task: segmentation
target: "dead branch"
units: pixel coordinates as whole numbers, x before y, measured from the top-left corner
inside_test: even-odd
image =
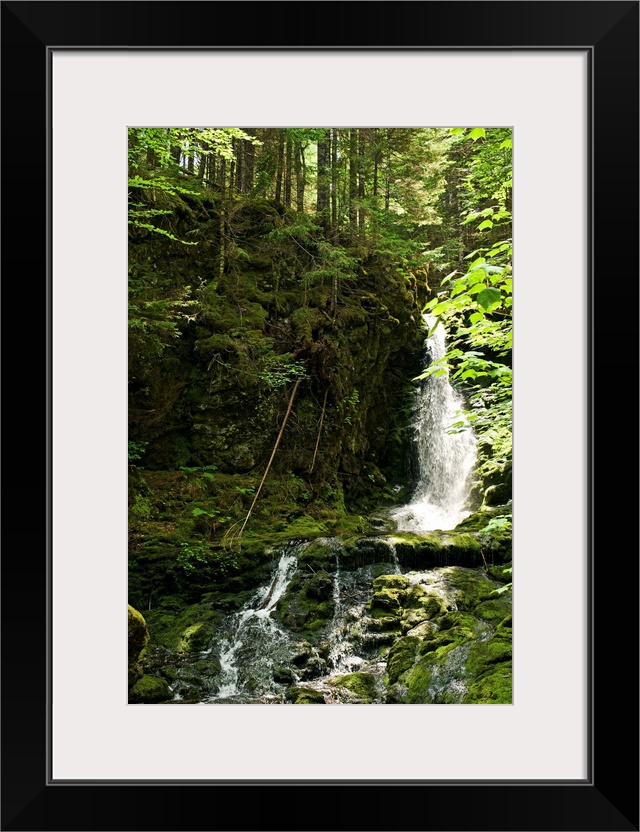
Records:
[[[317,439],[314,452],[312,463],[309,472],[310,475],[314,468],[319,446],[324,416],[325,415],[326,405],[329,388],[327,388],[325,392],[321,415],[319,425]]]
[[[294,399],[301,381],[301,377],[298,377],[293,388],[282,424],[269,460],[264,473],[249,510],[239,531],[237,537],[240,538],[256,504],[278,448],[286,425],[290,414]]]

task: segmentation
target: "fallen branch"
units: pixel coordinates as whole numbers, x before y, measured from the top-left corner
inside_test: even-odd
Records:
[[[488,570],[488,565],[482,548],[481,547],[480,552],[484,563],[484,567],[487,572]]]
[[[309,472],[310,475],[314,468],[315,463],[318,451],[325,412],[327,399],[329,388],[327,388],[325,392],[322,410],[320,420],[318,431],[317,439],[314,452],[312,463]]]
[[[298,377],[293,388],[282,424],[268,463],[250,508],[241,527],[237,536],[238,540],[241,537],[244,530],[258,499],[274,458],[276,453],[289,417],[295,396],[301,381],[301,377]]]

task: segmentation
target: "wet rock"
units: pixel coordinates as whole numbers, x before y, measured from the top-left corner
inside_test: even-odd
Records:
[[[201,652],[207,648],[211,640],[212,632],[211,626],[204,622],[198,622],[188,627],[182,634],[178,650],[185,653],[194,652]]]
[[[168,684],[166,680],[158,677],[147,675],[143,675],[132,688],[129,693],[129,702],[136,704],[156,703],[165,701],[171,698]]]
[[[359,671],[341,676],[333,677],[328,683],[333,687],[340,687],[349,691],[354,695],[355,701],[363,703],[371,703],[376,696],[376,679],[374,675],[366,672]]]
[[[307,688],[291,688],[289,691],[289,697],[292,704],[326,704],[325,702],[324,695],[319,691]]]
[[[416,659],[417,649],[420,642],[418,638],[408,636],[397,640],[391,649],[387,661],[387,672],[390,684],[393,684],[406,671],[413,666]]]
[[[138,660],[141,652],[146,646],[149,640],[149,634],[145,620],[141,613],[129,604],[128,607],[128,689],[130,690],[143,675],[143,670]]]

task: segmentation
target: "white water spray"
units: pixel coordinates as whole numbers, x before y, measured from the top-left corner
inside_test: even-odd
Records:
[[[254,678],[259,678],[264,684],[271,683],[271,671],[277,656],[277,647],[286,645],[287,639],[279,624],[270,616],[278,601],[283,595],[297,565],[296,553],[288,552],[281,556],[272,580],[269,585],[260,589],[256,594],[234,618],[232,630],[221,645],[220,658],[221,672],[219,689],[214,698],[218,699],[232,697],[242,693],[239,675],[241,668],[250,667]]]
[[[448,375],[433,375],[423,381],[416,394],[413,423],[415,447],[418,461],[418,483],[410,502],[391,513],[399,529],[408,531],[451,530],[471,513],[465,507],[468,494],[468,480],[476,459],[476,441],[470,426],[455,433],[449,432],[453,423],[466,421],[460,411],[464,405],[461,397],[451,386]],[[444,328],[439,322],[436,329],[426,340],[427,365],[445,355],[446,349]],[[428,314],[424,318],[429,332],[437,320]]]

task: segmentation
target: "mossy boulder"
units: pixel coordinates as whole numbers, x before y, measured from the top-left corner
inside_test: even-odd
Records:
[[[189,653],[194,652],[201,652],[209,646],[212,635],[212,629],[209,623],[203,622],[198,622],[189,626],[183,631],[178,648],[179,652]]]
[[[171,698],[171,694],[166,679],[149,675],[143,675],[135,684],[129,692],[129,702],[136,704],[156,703],[165,701]]]
[[[185,607],[178,598],[170,596],[155,609],[146,614],[150,637],[148,652],[159,649],[184,653],[199,652],[207,649],[215,626],[222,620],[222,613],[213,608],[213,602],[193,604]],[[236,608],[247,595],[240,594],[227,604],[230,611]]]
[[[326,573],[311,573],[299,568],[288,585],[287,590],[279,600],[276,606],[275,614],[284,626],[292,630],[302,632],[307,639],[317,641],[333,616],[335,611],[335,605],[332,597],[333,589],[333,579]]]
[[[470,704],[512,704],[512,643],[510,638],[504,638],[497,634],[489,642],[481,642],[471,645],[467,662],[469,675],[473,679],[463,701]]]
[[[403,673],[413,666],[415,662],[420,641],[417,637],[406,636],[397,640],[393,645],[389,653],[387,661],[387,672],[389,683],[392,684],[396,682]]]
[[[373,674],[359,671],[356,672],[332,678],[329,683],[333,687],[338,687],[343,688],[354,694],[355,701],[365,704],[372,702],[376,695],[376,680]]]
[[[131,689],[143,675],[143,670],[138,660],[141,652],[146,646],[149,640],[149,634],[145,620],[141,613],[129,604],[128,607],[128,689]]]
[[[319,691],[306,688],[290,688],[289,693],[289,697],[292,704],[326,704],[323,694]]]
[[[320,571],[315,574],[308,582],[306,586],[306,592],[309,597],[321,601],[325,601],[331,598],[333,594],[334,582],[331,575],[324,571]]]
[[[401,608],[405,599],[409,585],[409,579],[402,575],[381,575],[374,579],[373,584],[373,594],[369,606],[370,613],[375,617],[381,617],[398,612]]]

